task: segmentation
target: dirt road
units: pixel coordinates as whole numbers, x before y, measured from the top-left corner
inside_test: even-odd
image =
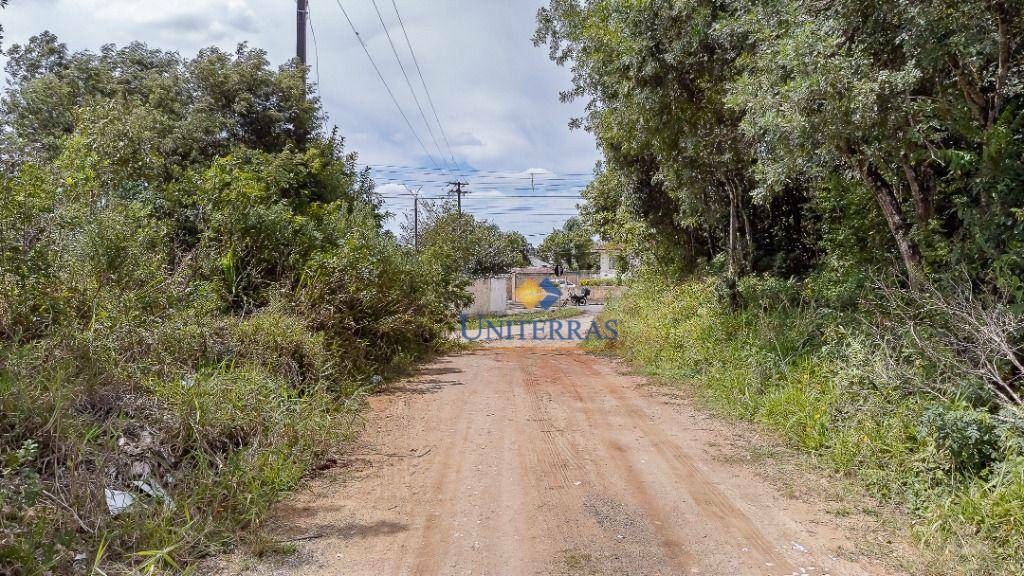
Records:
[[[443,358],[422,370],[420,375],[373,399],[366,432],[352,459],[282,506],[278,513],[282,536],[297,538],[299,551],[283,563],[258,567],[262,573],[317,575],[782,575],[832,575],[891,574],[880,566],[845,554],[857,544],[819,508],[781,495],[748,467],[721,456],[729,440],[728,427],[704,416],[684,399],[646,386],[617,362],[585,354],[573,345],[505,346],[498,344]]]

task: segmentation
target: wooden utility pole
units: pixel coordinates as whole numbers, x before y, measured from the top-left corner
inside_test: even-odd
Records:
[[[306,31],[308,16],[308,0],[297,0],[296,29],[296,56],[303,67],[305,67],[307,63]]]
[[[468,186],[468,182],[455,181],[447,183],[455,189],[450,191],[450,193],[454,193],[457,197],[458,214],[461,218],[462,212],[461,202],[463,194],[468,194],[469,192],[462,189],[463,186]]]

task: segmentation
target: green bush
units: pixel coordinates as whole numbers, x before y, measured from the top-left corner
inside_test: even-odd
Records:
[[[33,50],[14,49],[10,68],[16,77],[4,99],[3,117],[9,123],[0,156],[14,168],[0,176],[0,439],[0,574],[78,573],[95,563],[108,572],[181,571],[203,556],[239,542],[242,528],[258,525],[270,505],[331,454],[352,430],[355,413],[377,376],[394,376],[420,357],[445,348],[451,319],[466,299],[463,276],[447,262],[420,257],[382,229],[383,217],[368,178],[335,135],[320,134],[316,104],[293,66],[271,71],[262,53],[243,47],[233,56],[209,49],[190,62],[140,45],[71,55],[49,35],[32,39]],[[108,490],[131,494],[135,503],[113,515],[107,503]],[[54,82],[84,93],[55,102],[44,89]],[[52,114],[38,115],[40,101],[53,108]],[[35,61],[47,52],[64,56]]]
[[[650,274],[635,278],[627,295],[609,306],[605,313],[619,320],[620,339],[602,344],[655,374],[691,387],[699,398],[724,414],[760,423],[812,455],[825,466],[856,477],[878,497],[905,507],[918,518],[922,540],[957,551],[962,562],[974,561],[990,573],[1024,567],[1024,510],[1022,506],[1024,421],[1018,409],[1006,408],[996,414],[991,408],[993,395],[982,388],[980,403],[970,404],[955,395],[943,397],[931,382],[936,370],[912,349],[904,355],[866,326],[877,321],[866,311],[842,313],[816,306],[794,283],[748,277],[740,286],[743,305],[736,311],[714,294],[715,279],[697,279],[675,284]]]
[[[623,285],[623,281],[620,275],[614,278],[584,278],[578,283],[582,286],[619,286]]]
[[[940,460],[946,463],[943,467],[950,472],[964,474],[979,474],[991,466],[999,457],[997,427],[991,414],[966,407],[959,408],[955,406],[937,406],[929,409],[923,414],[921,435],[931,439],[937,452],[941,455]]]

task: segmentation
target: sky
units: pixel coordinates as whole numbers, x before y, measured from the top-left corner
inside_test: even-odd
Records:
[[[335,0],[310,0],[309,62],[331,125],[336,125],[362,163],[370,166],[389,211],[395,214],[387,226],[395,231],[413,206],[404,185],[428,198],[443,198],[452,178],[469,182],[462,206],[469,212],[525,234],[535,244],[577,210],[579,190],[589,179],[598,154],[590,134],[567,128],[568,120],[582,113],[582,103],[562,103],[557,95],[570,86],[569,72],[549,61],[546,48],[532,46],[536,12],[545,0],[376,0],[379,16],[370,0],[340,0],[398,102],[396,107]],[[96,50],[105,43],[123,44],[136,40],[190,57],[203,46],[215,45],[231,51],[242,40],[267,51],[272,64],[285,63],[295,52],[295,1],[289,0],[12,0],[0,17],[5,27],[5,45],[22,42],[40,31],[51,30],[73,50]],[[438,126],[406,43],[399,14],[440,121]],[[422,118],[384,31],[388,30],[424,113]],[[401,107],[412,126],[411,130],[397,108]]]

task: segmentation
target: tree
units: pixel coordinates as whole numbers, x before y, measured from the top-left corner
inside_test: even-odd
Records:
[[[591,270],[597,266],[597,259],[594,242],[587,228],[579,218],[572,217],[559,229],[554,230],[546,237],[537,250],[538,255],[553,265],[560,265],[568,269],[581,270]]]
[[[530,247],[525,237],[517,232],[504,232],[496,224],[477,219],[467,212],[460,213],[451,202],[439,203],[423,203],[421,210],[420,233],[419,244],[422,257],[427,260],[437,262],[471,277],[508,273],[512,268],[528,264]],[[412,226],[407,222],[403,227],[403,242],[407,245],[412,245]]]
[[[6,9],[7,6],[9,2],[8,0],[0,0],[0,9]],[[1,22],[0,24],[0,48],[2,48],[3,34],[3,27]]]
[[[786,225],[788,213],[806,203],[806,194],[795,184],[780,209],[755,189],[750,141],[739,128],[743,114],[727,104],[728,88],[740,72],[736,64],[746,45],[747,37],[731,25],[738,6],[729,2],[656,0],[639,4],[608,1],[553,0],[539,11],[535,44],[547,44],[554,62],[572,67],[573,88],[562,95],[567,99],[588,97],[586,117],[573,123],[594,133],[606,158],[598,178],[584,194],[590,199],[603,198],[583,214],[607,236],[609,222],[625,223],[624,217],[642,222],[654,235],[643,250],[669,266],[686,272],[724,252],[728,276],[733,280],[743,272],[776,265],[778,225]],[[813,232],[800,230],[793,244],[806,244]],[[790,266],[806,268],[810,262],[791,259]],[[613,181],[617,190],[607,187]]]
[[[952,4],[944,1],[912,3],[896,0],[870,6],[855,2],[837,1],[827,13],[810,14],[806,5],[782,1],[749,6],[742,25],[753,40],[746,59],[744,76],[733,89],[734,101],[745,113],[744,130],[756,141],[760,184],[769,190],[797,174],[822,181],[844,172],[870,191],[889,229],[911,284],[922,284],[928,265],[921,244],[943,243],[958,234],[959,223],[949,219],[954,208],[942,185],[951,177],[952,156],[985,156],[991,134],[1001,122],[1013,122],[1002,114],[1013,95],[1010,86],[1021,78],[1019,43],[1021,28],[1019,3],[982,1]]]
[[[201,51],[194,59],[183,61],[176,53],[157,50],[136,42],[120,48],[106,44],[97,54],[89,51],[72,52],[51,33],[43,32],[22,45],[10,46],[6,70],[11,82],[0,103],[3,122],[19,136],[16,142],[9,143],[5,155],[51,161],[60,150],[60,142],[74,131],[76,112],[98,102],[114,98],[149,108],[163,126],[161,153],[170,160],[167,177],[176,177],[175,167],[191,163],[204,163],[238,145],[270,152],[279,152],[288,146],[304,147],[312,135],[322,130],[322,116],[317,99],[305,85],[304,73],[292,62],[272,71],[264,51],[241,44],[232,55],[213,47]],[[8,150],[12,148],[22,151],[16,155]]]
[[[824,10],[812,3],[775,0],[768,2],[697,0],[629,3],[606,0],[552,0],[538,14],[537,43],[547,43],[554,62],[572,67],[573,85],[563,98],[587,98],[586,116],[572,124],[594,132],[605,158],[597,178],[584,193],[591,203],[582,213],[601,234],[646,239],[626,244],[684,273],[709,262],[732,281],[749,270],[804,275],[824,261],[853,275],[898,260],[909,283],[917,287],[954,266],[968,268],[976,282],[1024,296],[1019,246],[1024,244],[1015,207],[1021,203],[1020,141],[1024,68],[1021,61],[1022,9],[1020,2],[977,0],[967,2],[887,0],[873,3],[839,0]]]

